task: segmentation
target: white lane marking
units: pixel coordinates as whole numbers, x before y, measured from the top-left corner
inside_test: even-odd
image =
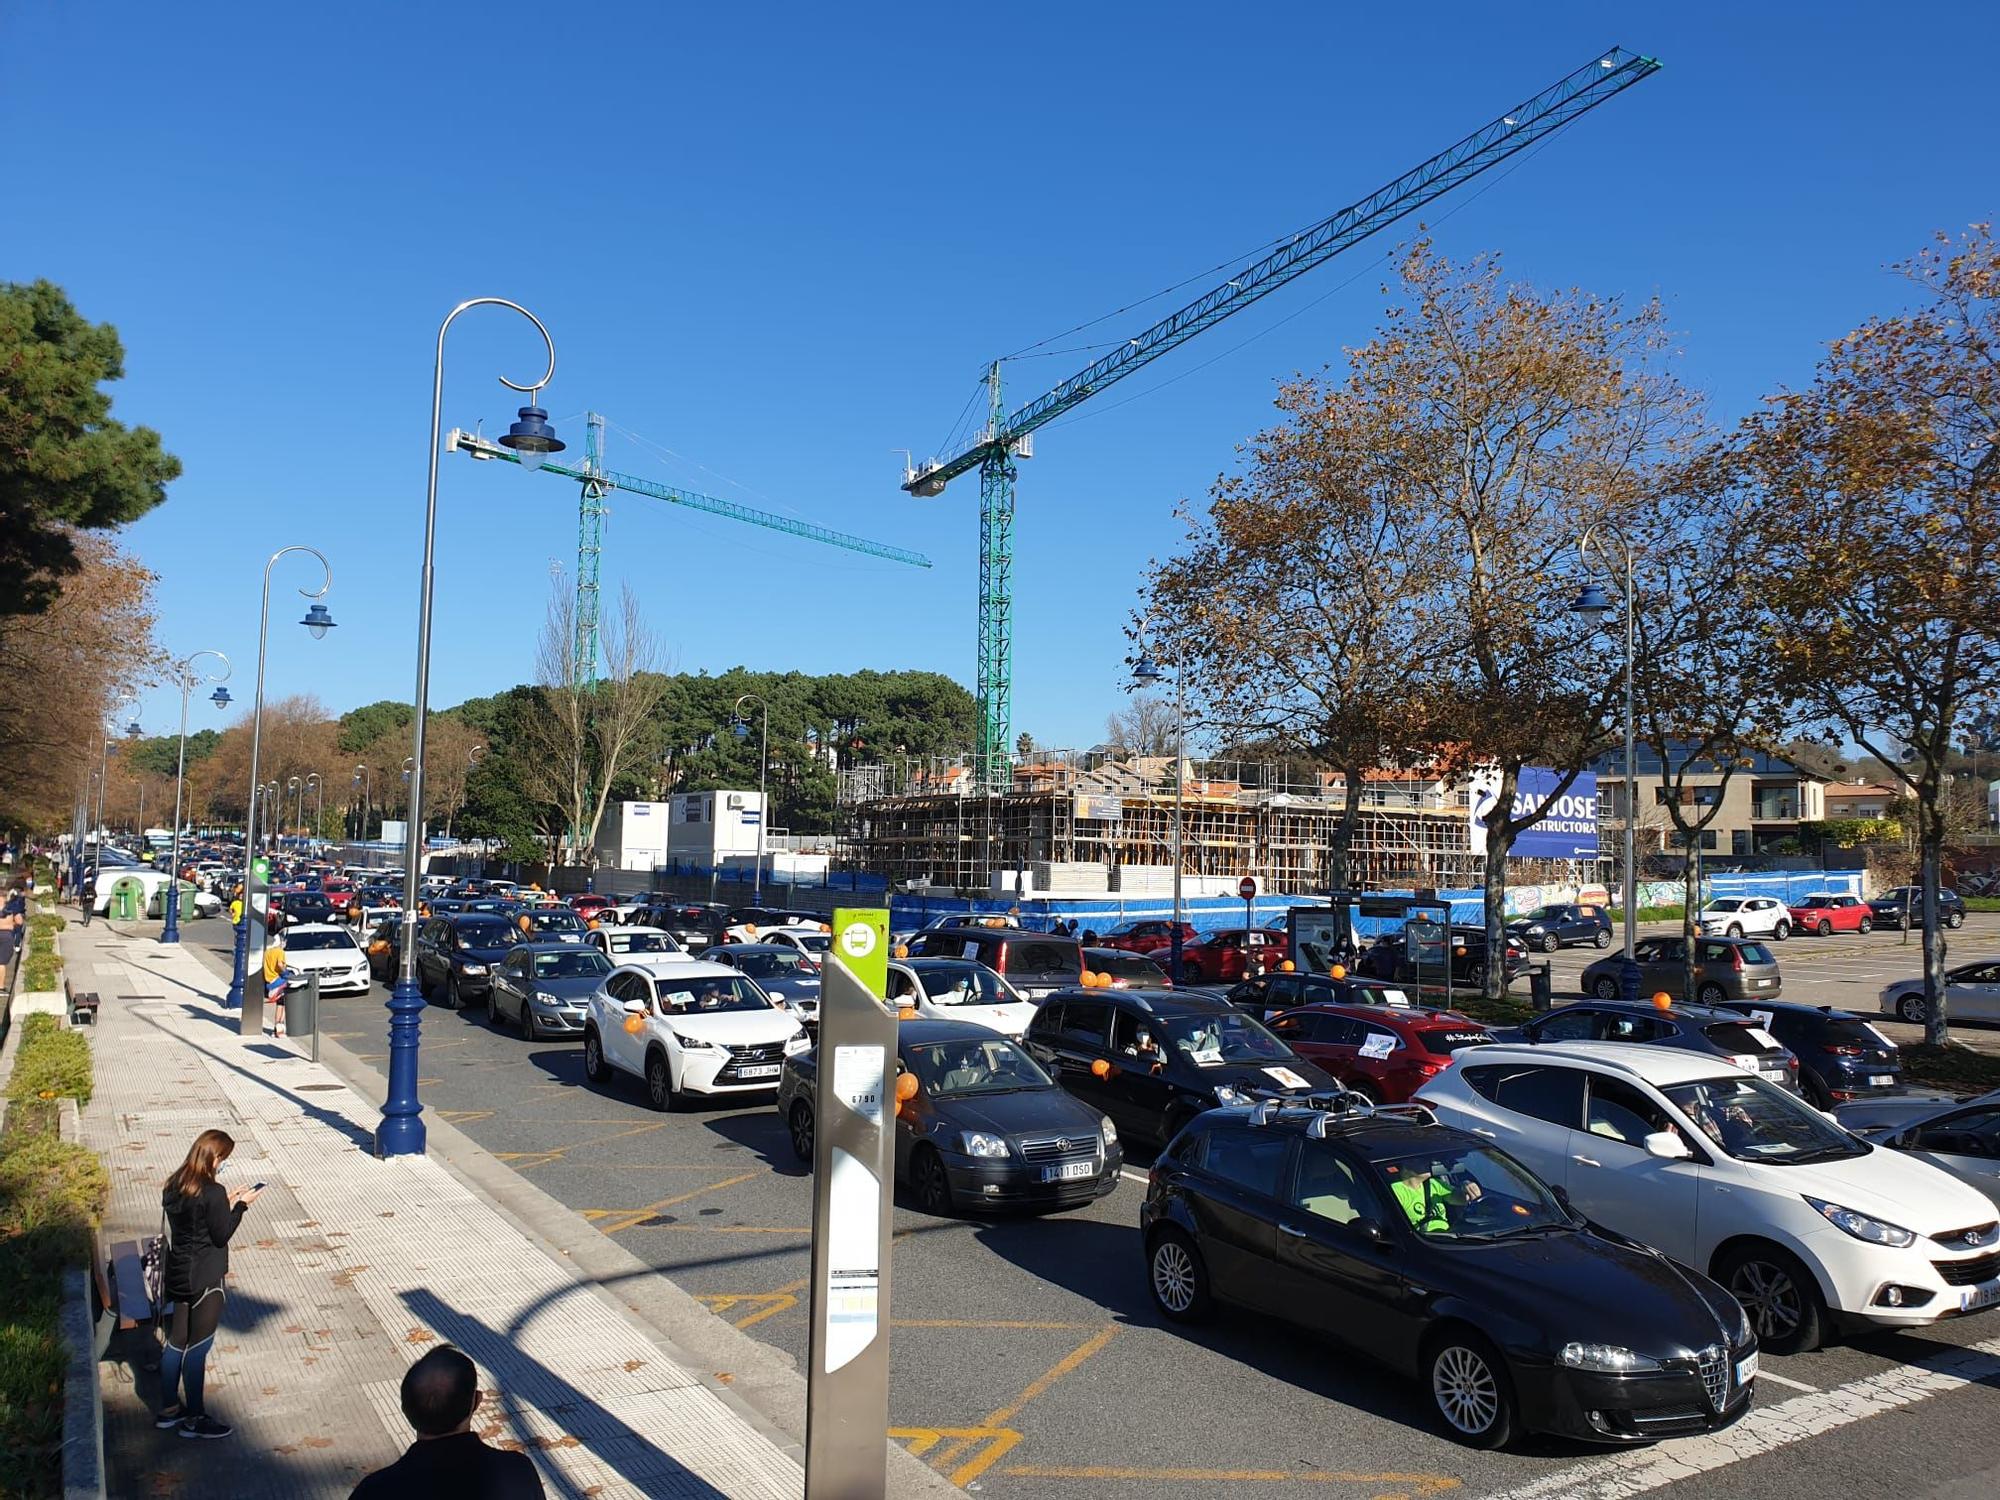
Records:
[[[1821,1388],[1782,1376],[1765,1369],[1760,1369],[1757,1376],[1759,1382],[1770,1382],[1802,1393],[1815,1393]]]
[[[1975,1383],[2000,1379],[2000,1338],[1962,1348],[1942,1347],[1937,1355],[1823,1392],[1799,1396],[1773,1406],[1756,1408],[1733,1427],[1713,1436],[1667,1441],[1651,1448],[1585,1464],[1491,1496],[1486,1500],[1623,1500],[1769,1453],[1833,1429]]]

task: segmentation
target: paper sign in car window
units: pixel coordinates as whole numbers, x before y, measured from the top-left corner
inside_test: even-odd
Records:
[[[1278,1066],[1261,1069],[1269,1076],[1288,1089],[1304,1090],[1310,1088],[1309,1081],[1289,1068]]]
[[[1388,1032],[1371,1032],[1363,1042],[1358,1052],[1358,1056],[1365,1059],[1379,1060],[1389,1057],[1396,1047],[1396,1038]]]
[[[1406,992],[1395,988],[1381,990],[1385,1004],[1392,1006],[1408,1007],[1411,1003]]]
[[[1746,1029],[1759,1046],[1768,1049],[1776,1049],[1781,1045],[1774,1036],[1760,1026],[1751,1026]]]

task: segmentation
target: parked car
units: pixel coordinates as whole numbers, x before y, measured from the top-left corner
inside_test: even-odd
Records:
[[[1357,973],[1407,984],[1426,983],[1441,984],[1444,977],[1436,963],[1426,965],[1421,974],[1409,954],[1403,932],[1382,935],[1358,955],[1353,966]],[[1485,929],[1463,923],[1449,928],[1452,984],[1472,988],[1482,986],[1487,966]],[[1510,982],[1527,967],[1526,951],[1515,938],[1505,938],[1503,983]]]
[[[1872,930],[1873,918],[1869,907],[1856,896],[1842,893],[1819,893],[1809,895],[1790,907],[1789,914],[1795,931],[1822,936],[1843,932],[1865,934]]]
[[[1182,960],[1183,983],[1233,984],[1273,969],[1286,958],[1286,937],[1284,933],[1254,927],[1246,930],[1230,928],[1211,932],[1183,949]]]
[[[1923,925],[1923,891],[1921,886],[1900,886],[1884,892],[1868,903],[1872,921],[1876,926],[1902,928]],[[1954,930],[1963,926],[1966,919],[1966,906],[1956,890],[1941,888],[1937,894],[1937,910],[1943,925]]]
[[[1171,949],[1175,924],[1168,920],[1142,919],[1122,922],[1099,937],[1098,946],[1145,954]],[[1197,943],[1199,939],[1193,925],[1182,921],[1179,925],[1183,951]]]
[[[1565,1005],[1536,1017],[1516,1028],[1496,1030],[1498,1040],[1525,1045],[1585,1041],[1643,1044],[1680,1048],[1750,1071],[1785,1089],[1797,1091],[1798,1060],[1777,1038],[1739,1010],[1698,1004],[1661,1009],[1649,1003],[1628,1004],[1615,1001],[1585,1001]]]
[[[614,968],[608,958],[596,949],[559,942],[537,942],[518,944],[492,969],[488,1021],[497,1029],[509,1022],[519,1025],[529,1041],[581,1032],[590,999]]]
[[[1703,935],[1738,937],[1768,937],[1776,942],[1789,939],[1793,925],[1789,909],[1775,897],[1763,896],[1714,898],[1698,912],[1696,921],[1698,929]]]
[[[1088,947],[1081,951],[1086,972],[1108,975],[1113,988],[1172,988],[1172,981],[1163,965],[1170,950],[1161,949],[1151,958],[1132,950]]]
[[[819,968],[797,950],[781,943],[721,944],[700,954],[698,962],[725,965],[751,978],[809,1029],[817,1027],[822,990],[822,977]]]
[[[1956,965],[1944,971],[1946,1012],[1951,1019],[2000,1022],[2000,961],[1989,958]],[[1911,1024],[1921,1024],[1927,1019],[1928,1007],[1922,976],[1895,981],[1880,992],[1879,1002],[1881,1010]]]
[[[1272,1034],[1348,1088],[1373,1102],[1404,1103],[1428,1080],[1453,1063],[1463,1050],[1491,1043],[1493,1034],[1475,1021],[1458,1013],[1434,1008],[1311,1004],[1281,1012],[1269,1025]]]
[[[369,957],[346,926],[327,923],[299,923],[285,928],[281,935],[287,967],[303,974],[318,973],[321,996],[336,994],[367,994],[373,986]]]
[[[517,930],[523,933],[523,941],[582,943],[588,934],[588,923],[574,911],[564,906],[546,906],[535,908],[522,908],[517,902],[511,908]]]
[[[675,1110],[691,1095],[726,1096],[776,1089],[785,1056],[810,1046],[806,1030],[751,979],[721,964],[679,964],[664,973],[632,965],[616,967],[591,997],[585,1021],[584,1072],[590,1083],[604,1085],[618,1072],[643,1079],[649,1104],[656,1110]],[[639,1021],[635,1030],[625,1027],[628,1017]]]
[[[1604,908],[1595,904],[1555,903],[1542,906],[1505,924],[1504,932],[1527,948],[1551,954],[1563,946],[1588,945],[1601,949],[1610,948],[1612,941],[1612,924]]]
[[[339,913],[333,903],[322,893],[310,891],[272,892],[272,905],[283,917],[288,930],[301,924],[322,924],[333,923],[339,919]]]
[[[1695,981],[1697,1002],[1710,1005],[1732,1000],[1775,999],[1782,990],[1779,964],[1766,946],[1751,939],[1697,938]],[[1634,957],[1640,968],[1639,992],[1643,998],[1661,992],[1679,996],[1682,989],[1686,948],[1682,936],[1644,938],[1634,945]],[[1606,1002],[1621,999],[1623,955],[1609,955],[1591,962],[1582,972],[1581,985],[1586,993]]]
[[[400,961],[402,925],[401,916],[383,918],[365,926],[368,933],[365,948],[372,977],[385,983],[393,983],[398,975]]]
[[[823,965],[832,941],[830,932],[826,924],[794,924],[760,929],[756,940],[762,943],[786,946],[797,952],[816,968]]]
[[[919,958],[890,961],[888,975],[888,999],[900,1007],[908,1007],[927,1019],[952,1020],[982,1026],[1019,1039],[1037,1009],[1036,1003],[1023,997],[1001,975],[972,960]]]
[[[1394,981],[1353,975],[1336,978],[1329,974],[1281,972],[1243,981],[1225,992],[1229,1003],[1267,1021],[1289,1009],[1304,1004],[1327,1004],[1373,1006],[1410,1006],[1410,994]]]
[[[586,934],[586,943],[617,963],[643,956],[652,960],[671,958],[676,956],[691,957],[683,946],[669,933],[656,928],[609,925],[600,925]]]
[[[699,951],[724,942],[728,924],[722,911],[714,907],[697,904],[670,904],[648,907],[638,912],[638,919],[630,924],[657,928],[666,932],[688,949]]]
[[[1883,1328],[1919,1326],[2000,1303],[2000,1228],[1987,1198],[1927,1163],[1877,1149],[1768,1081],[1679,1048],[1574,1042],[1557,1047],[1496,1046],[1437,1076],[1418,1095],[1446,1123],[1473,1130],[1567,1193],[1584,1216],[1714,1277],[1746,1307],[1765,1352],[1785,1354],[1817,1349],[1843,1320]]]
[[[1200,1111],[1264,1094],[1303,1094],[1336,1090],[1338,1086],[1322,1069],[1300,1057],[1255,1019],[1218,1000],[1185,992],[1075,988],[1058,992],[1044,1001],[1022,1037],[1025,1046],[1062,1086],[1091,1107],[1108,1115],[1126,1137],[1163,1145]]]
[[[1733,1002],[1728,1006],[1770,1033],[1791,1052],[1798,1065],[1797,1080],[1801,1094],[1816,1106],[1825,1110],[1861,1097],[1900,1089],[1903,1080],[1899,1047],[1858,1016],[1831,1007],[1779,1001],[1775,1002]]]
[[[1150,1290],[1162,1315],[1179,1322],[1206,1317],[1217,1300],[1272,1315],[1305,1332],[1332,1337],[1420,1384],[1447,1435],[1471,1447],[1498,1448],[1531,1429],[1626,1445],[1727,1427],[1750,1408],[1760,1353],[1743,1309],[1715,1282],[1583,1222],[1531,1171],[1486,1140],[1418,1118],[1261,1107],[1215,1110],[1192,1122],[1155,1166],[1140,1217]]]
[[[514,925],[503,917],[483,913],[464,912],[432,917],[419,926],[416,944],[417,981],[426,1000],[441,992],[444,1006],[455,1010],[470,1002],[483,1001],[489,992],[492,967],[501,961],[519,938]]]
[[[1080,946],[1076,938],[1013,928],[959,927],[921,931],[909,945],[909,956],[962,958],[980,962],[1004,976],[1026,999],[1040,999],[1066,987],[1080,984],[1084,967]]]
[[[2000,1089],[1967,1100],[1935,1099],[1882,1099],[1840,1108],[1837,1112],[1842,1124],[1876,1145],[1911,1154],[1949,1173],[1985,1194],[1989,1200],[2000,1205]]]
[[[801,909],[753,906],[729,908],[727,915],[728,925],[756,927],[761,933],[765,928],[801,925],[825,931],[827,914]]]
[[[1008,1208],[1057,1209],[1091,1202],[1116,1190],[1124,1160],[1116,1128],[1107,1117],[1066,1094],[1019,1044],[985,1026],[950,1020],[914,1019],[898,1026],[896,1073],[915,1077],[916,1093],[896,1108],[894,1173],[924,1211],[935,1215]],[[786,1060],[777,1103],[797,1159],[809,1162],[814,1158],[817,1052],[804,1050]]]
[[[601,893],[584,893],[571,898],[568,903],[569,908],[587,922],[599,918],[616,904],[612,896]]]

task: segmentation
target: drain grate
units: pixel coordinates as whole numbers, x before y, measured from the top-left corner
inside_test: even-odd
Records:
[[[162,1000],[166,998],[163,994],[121,994],[117,998],[124,1000]]]
[[[301,1091],[328,1091],[342,1088],[346,1086],[339,1083],[321,1083],[315,1084],[298,1085],[297,1088]]]

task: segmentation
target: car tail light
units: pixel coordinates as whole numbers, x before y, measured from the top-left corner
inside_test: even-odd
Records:
[[[1799,1070],[1800,1065],[1796,1056],[1788,1056],[1786,1060],[1786,1066],[1788,1071],[1795,1072]]]
[[[1730,950],[1733,970],[1739,973],[1743,971],[1745,965],[1741,949],[1733,946]]]
[[[1863,1055],[1864,1049],[1858,1045],[1844,1044],[1823,1044],[1820,1050],[1824,1053],[1831,1055],[1857,1057]]]

